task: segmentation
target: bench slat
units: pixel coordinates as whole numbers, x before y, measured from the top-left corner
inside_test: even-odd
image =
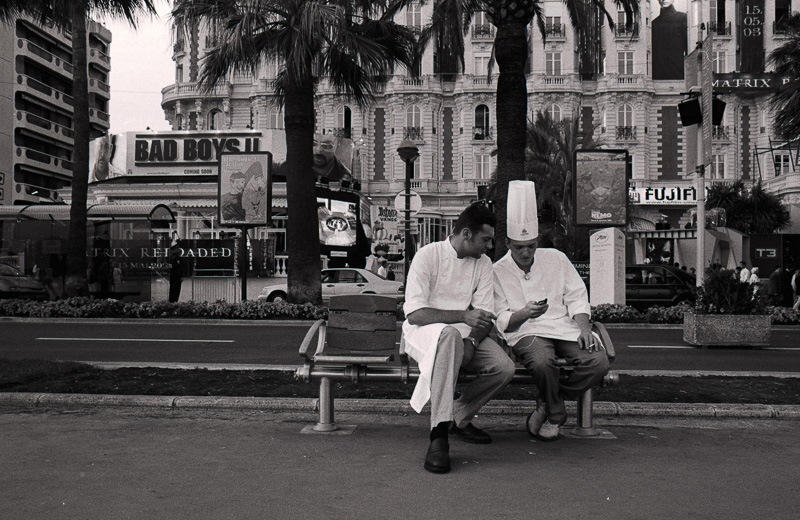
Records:
[[[351,351],[356,352],[373,351],[396,352],[396,331],[358,331],[328,328],[327,333],[327,344],[323,353],[327,353],[331,351]]]

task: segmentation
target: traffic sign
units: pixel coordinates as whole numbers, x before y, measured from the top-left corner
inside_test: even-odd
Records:
[[[422,200],[420,195],[413,190],[409,192],[410,198],[410,215],[413,216],[422,208]],[[394,203],[395,209],[402,215],[404,215],[405,207],[405,199],[406,195],[405,191],[401,191],[396,195]]]

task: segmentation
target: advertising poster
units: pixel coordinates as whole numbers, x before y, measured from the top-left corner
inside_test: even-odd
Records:
[[[357,215],[358,207],[357,203],[329,198],[317,197],[320,235],[320,243],[324,246],[331,246],[348,247],[356,245]]]
[[[646,250],[644,263],[653,264],[665,264],[672,265],[674,260],[674,239],[656,238],[648,238],[646,241]]]
[[[628,150],[577,150],[575,154],[574,210],[575,214],[575,226],[625,226],[627,222],[628,182]]]
[[[269,221],[270,213],[268,191],[271,186],[271,155],[268,151],[259,153],[222,153],[219,157],[219,180],[218,203],[220,223],[224,225],[251,225],[266,226]]]
[[[403,217],[393,205],[386,206],[376,205],[371,208],[372,214],[372,243],[373,249],[378,248],[387,250],[390,257],[404,254],[405,242]]]
[[[684,80],[684,59],[688,50],[687,0],[651,0],[652,58],[652,80]]]

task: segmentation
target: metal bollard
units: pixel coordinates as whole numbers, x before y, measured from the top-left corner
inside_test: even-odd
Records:
[[[339,429],[334,420],[334,404],[331,386],[331,380],[327,377],[322,377],[320,381],[319,402],[319,422],[313,428],[314,431],[321,432],[328,432],[335,431]]]
[[[593,390],[590,388],[581,395],[577,401],[577,426],[571,431],[572,435],[585,437],[600,436],[600,431],[593,426]]]

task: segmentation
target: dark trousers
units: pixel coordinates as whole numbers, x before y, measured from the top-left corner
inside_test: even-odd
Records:
[[[560,424],[566,421],[566,407],[564,401],[565,397],[575,399],[586,390],[600,383],[610,368],[608,357],[604,349],[592,352],[580,348],[576,342],[532,336],[527,336],[518,341],[512,348],[514,355],[532,374],[534,382],[539,392],[539,398],[544,402],[546,414],[550,422]],[[567,381],[560,381],[560,368],[556,364],[557,358],[564,358],[574,368]]]

